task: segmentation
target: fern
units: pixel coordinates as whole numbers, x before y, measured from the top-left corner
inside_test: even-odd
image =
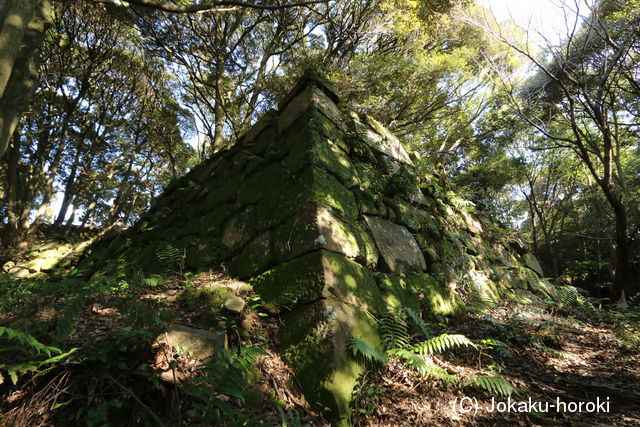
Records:
[[[395,348],[403,348],[408,347],[409,344],[407,324],[404,318],[399,313],[389,312],[378,320],[378,327],[384,348],[387,350]]]
[[[451,349],[463,346],[470,346],[475,348],[476,346],[473,342],[464,335],[454,334],[442,334],[420,343],[414,346],[413,350],[420,355],[440,353]]]
[[[257,356],[267,354],[261,346],[249,346],[239,348],[238,354],[234,354],[223,348],[218,351],[202,365],[198,368],[198,372],[204,375],[189,379],[184,389],[185,394],[193,398],[190,407],[184,412],[188,423],[200,425],[204,423],[216,425],[257,425],[257,419],[250,414],[240,411],[231,404],[230,399],[242,402],[244,401],[243,392],[247,387],[247,378],[249,373],[255,366]]]
[[[379,352],[376,348],[372,346],[365,340],[361,338],[355,337],[351,337],[347,344],[350,350],[352,351],[354,356],[360,355],[368,361],[375,361],[383,364],[387,362],[387,357],[383,354]]]
[[[176,248],[172,244],[168,243],[164,243],[159,246],[156,252],[156,254],[160,262],[164,263],[168,266],[172,267],[177,265],[182,271],[182,265],[184,257],[180,249]]]
[[[465,387],[470,386],[474,386],[490,393],[494,393],[503,396],[510,396],[511,394],[518,393],[518,390],[507,380],[501,374],[495,374],[491,375],[478,375],[468,378],[463,385]]]
[[[28,359],[22,362],[0,363],[0,384],[4,381],[3,371],[7,373],[11,379],[14,385],[17,383],[19,374],[31,372],[36,372],[47,365],[51,366],[63,360],[78,349],[73,347],[69,352],[64,352],[57,347],[49,346],[43,344],[30,334],[10,328],[4,327],[0,327],[0,337],[6,337],[7,340],[18,343],[19,345],[10,346],[4,345],[0,346],[0,353],[5,352],[19,352],[23,354],[23,359]],[[38,360],[42,354],[48,356],[44,359]],[[37,360],[28,360],[35,358]]]
[[[482,339],[478,345],[483,349],[493,350],[499,355],[503,358],[510,358],[514,356],[509,349],[508,345],[502,341],[492,338],[487,339]]]
[[[406,313],[418,330],[425,338],[429,338],[431,335],[428,327],[425,322],[421,319],[420,315],[410,308],[408,307],[402,307],[403,311]]]
[[[451,375],[445,370],[429,362],[419,355],[409,350],[403,349],[394,349],[389,351],[389,355],[400,358],[404,364],[414,369],[424,377],[431,376],[437,379],[443,380],[450,383],[454,383],[456,379],[455,375]]]

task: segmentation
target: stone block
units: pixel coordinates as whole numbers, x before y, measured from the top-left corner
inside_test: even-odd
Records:
[[[349,407],[353,389],[358,378],[366,369],[362,363],[354,358],[347,345],[352,336],[363,339],[382,353],[383,349],[378,333],[375,319],[359,308],[332,298],[326,298],[289,313],[284,318],[284,325],[280,331],[281,354],[283,359],[294,372],[307,401],[329,408],[329,412],[325,416],[335,425],[348,425]]]
[[[231,261],[229,268],[231,273],[242,279],[248,278],[265,271],[268,266],[272,263],[273,259],[271,232],[268,231],[259,235],[244,247],[240,253]]]
[[[282,132],[295,122],[298,118],[311,109],[315,109],[321,112],[335,124],[338,126],[343,126],[342,115],[334,102],[321,90],[314,86],[309,86],[288,102],[280,112],[278,120],[278,131]]]
[[[366,268],[342,255],[323,250],[319,250],[281,264],[251,280],[255,290],[265,302],[265,307],[273,312],[285,312],[324,297],[332,297],[376,312],[385,309],[382,297],[376,285],[374,277]]]
[[[365,216],[365,220],[371,231],[374,240],[382,258],[389,268],[391,272],[408,272],[417,269],[426,270],[426,263],[421,250],[412,234],[404,227],[378,217],[369,216]]]

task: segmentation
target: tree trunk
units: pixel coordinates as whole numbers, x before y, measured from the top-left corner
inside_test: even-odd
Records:
[[[80,153],[81,151],[80,146],[76,151],[75,157],[71,169],[70,173],[66,181],[65,190],[60,210],[54,224],[58,226],[62,225],[66,216],[67,211],[70,205],[72,199],[74,195],[74,190],[76,177],[78,170]]]
[[[0,159],[4,156],[12,136],[23,112],[26,108],[37,81],[40,58],[40,54],[44,39],[44,33],[50,24],[51,16],[51,0],[9,0],[9,5],[6,11],[0,30]]]
[[[7,191],[6,195],[7,209],[7,225],[2,238],[3,242],[8,246],[23,246],[25,243],[26,229],[28,225],[29,207],[22,203],[23,184],[19,178],[20,141],[16,135],[13,140],[7,161]]]
[[[614,239],[615,245],[615,251],[612,292],[612,300],[617,303],[626,304],[625,296],[630,294],[631,288],[629,281],[631,277],[630,252],[630,240],[628,234],[628,220],[626,211],[622,201],[610,186],[600,182],[601,186],[606,198],[613,210],[615,221],[615,235]]]

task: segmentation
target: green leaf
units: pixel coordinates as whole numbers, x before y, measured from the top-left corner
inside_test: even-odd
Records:
[[[355,337],[351,337],[347,344],[349,349],[352,351],[354,356],[362,355],[366,360],[375,361],[383,364],[387,362],[386,356],[379,352],[376,348],[372,346],[365,340],[361,338]]]

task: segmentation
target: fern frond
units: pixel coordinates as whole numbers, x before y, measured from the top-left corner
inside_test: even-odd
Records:
[[[169,265],[178,264],[182,261],[182,253],[179,248],[174,247],[171,243],[166,242],[160,245],[155,253],[160,261]]]
[[[15,341],[29,348],[25,349],[19,349],[23,352],[27,352],[35,350],[36,353],[44,353],[50,357],[52,352],[59,353],[63,352],[55,347],[42,344],[36,338],[29,334],[15,329],[4,327],[0,327],[0,337],[5,336],[8,340]]]
[[[470,346],[475,348],[476,346],[470,339],[463,335],[457,334],[442,334],[440,335],[418,344],[413,347],[414,351],[420,355],[440,353],[451,349],[463,346]]]
[[[424,338],[429,338],[431,335],[428,327],[425,322],[421,319],[420,315],[410,308],[403,306],[402,308],[403,310],[411,320],[416,327],[418,331],[422,334]]]
[[[498,374],[492,375],[478,375],[468,378],[463,385],[465,387],[470,386],[474,386],[488,392],[504,396],[509,396],[514,393],[518,394],[518,390],[507,380],[503,376]]]
[[[19,351],[23,353],[24,357],[28,361],[21,361],[17,363],[0,363],[0,384],[3,379],[2,371],[7,372],[15,386],[18,380],[18,374],[37,371],[42,367],[55,364],[66,358],[77,350],[76,347],[65,353],[57,347],[44,345],[31,335],[21,331],[10,328],[0,327],[0,337],[4,336],[11,341],[18,342],[22,346],[10,346],[2,345],[0,350],[15,351]],[[43,360],[37,360],[41,354],[46,354],[47,358]]]
[[[433,376],[433,377],[447,382],[454,383],[456,379],[455,375],[449,374],[446,370],[435,365],[429,362],[419,355],[409,350],[403,349],[396,349],[389,351],[389,355],[400,358],[405,365],[414,369],[423,377]]]
[[[383,345],[386,350],[397,348],[403,348],[408,347],[409,344],[408,329],[406,321],[399,313],[389,312],[378,320],[378,327]]]
[[[368,361],[375,361],[383,364],[387,362],[387,359],[385,355],[381,353],[374,347],[362,338],[355,337],[351,337],[347,344],[349,349],[352,351],[354,356],[360,355]]]

